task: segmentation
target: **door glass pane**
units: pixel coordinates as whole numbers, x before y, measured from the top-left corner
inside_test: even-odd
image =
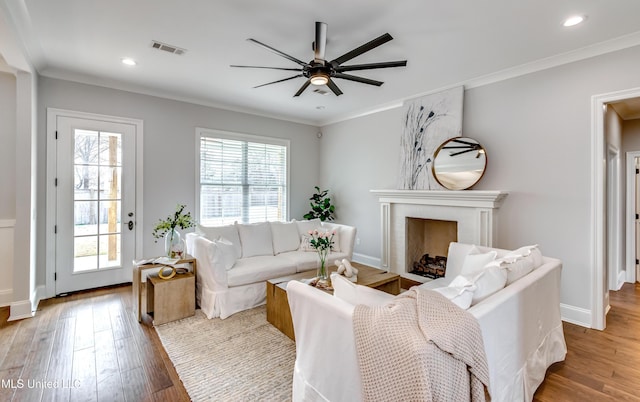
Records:
[[[98,235],[98,201],[74,201],[74,236]]]
[[[87,236],[85,237],[75,237],[74,242],[74,272],[78,272],[98,269],[98,264],[97,254],[98,246],[98,236]]]
[[[104,201],[100,203],[100,234],[115,233],[121,233],[121,223],[120,219],[121,213],[121,201]]]
[[[119,266],[121,265],[121,251],[120,247],[121,243],[119,234],[115,234],[111,235],[100,235],[99,247],[100,251],[99,260],[99,265],[101,268]]]
[[[74,246],[74,272],[78,272],[109,267],[121,266],[121,222],[122,154],[122,135],[118,133],[110,133],[76,129],[74,137]]]
[[[121,167],[100,167],[100,199],[104,200],[109,199],[113,199],[113,200],[121,198],[120,192],[121,186],[120,187],[121,179]]]
[[[74,170],[74,200],[92,200],[98,198],[99,186],[99,170],[98,166],[92,166],[84,164],[76,164]]]

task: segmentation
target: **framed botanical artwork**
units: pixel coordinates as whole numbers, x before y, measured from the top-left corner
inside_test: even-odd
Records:
[[[398,188],[403,189],[430,190],[445,190],[433,176],[432,167],[435,152],[442,143],[451,138],[461,136],[464,88],[461,86],[404,102],[403,110],[403,129],[401,137],[400,172]]]

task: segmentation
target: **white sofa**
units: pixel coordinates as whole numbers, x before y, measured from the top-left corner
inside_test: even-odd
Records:
[[[561,261],[539,255],[542,265],[470,307],[468,311],[477,318],[482,332],[489,371],[490,391],[493,401],[531,401],[535,391],[544,379],[546,369],[553,363],[564,359],[566,350],[559,306]],[[346,301],[338,295],[333,296],[299,282],[291,281],[287,288],[296,339],[296,358],[293,383],[293,401],[361,401],[361,379],[356,356],[352,316],[355,305]],[[463,264],[473,246],[464,244],[450,243],[445,277],[422,285],[431,289],[449,284],[461,271]],[[506,255],[509,251],[479,247],[480,252],[497,251],[497,258]],[[370,305],[380,305],[380,297],[374,302],[364,302]],[[378,291],[369,288],[364,294]]]
[[[312,249],[301,244],[309,230],[335,231],[334,244],[335,250],[329,253],[326,263],[332,263],[335,259],[352,258],[356,229],[350,226],[316,220],[292,222],[265,222],[254,224],[237,224],[215,227],[198,226],[195,233],[186,234],[187,253],[197,259],[197,282],[196,291],[198,304],[208,318],[219,317],[223,319],[235,313],[264,304],[266,300],[266,280],[293,274],[304,271],[317,269],[319,262],[318,254]]]

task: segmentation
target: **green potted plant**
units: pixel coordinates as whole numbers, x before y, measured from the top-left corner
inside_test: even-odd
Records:
[[[170,258],[182,258],[184,251],[184,243],[182,242],[181,235],[176,229],[178,227],[185,229],[195,226],[195,222],[192,218],[190,212],[183,213],[186,205],[182,204],[178,204],[175,213],[169,216],[165,219],[160,219],[154,228],[152,233],[156,242],[164,236],[165,242],[165,255]]]
[[[304,215],[304,219],[313,219],[318,218],[322,221],[331,221],[334,219],[333,214],[335,210],[335,206],[331,204],[331,200],[328,194],[328,190],[323,190],[321,191],[319,187],[315,185],[316,192],[310,199],[311,211]]]

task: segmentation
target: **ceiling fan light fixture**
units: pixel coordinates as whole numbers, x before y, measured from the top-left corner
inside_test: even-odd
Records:
[[[310,84],[318,86],[322,85],[326,85],[328,83],[329,79],[328,75],[327,75],[323,73],[316,73],[310,77]]]

